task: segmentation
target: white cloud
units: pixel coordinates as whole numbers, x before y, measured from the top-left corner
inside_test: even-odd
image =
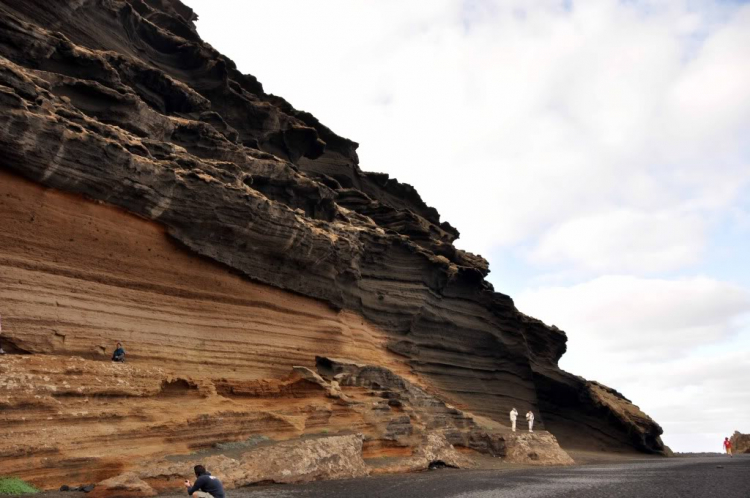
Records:
[[[611,211],[595,213],[566,221],[544,233],[529,256],[532,261],[539,264],[572,264],[580,268],[599,273],[624,272],[639,274],[676,269],[698,262],[704,248],[705,238],[705,222],[701,217],[693,214],[664,211],[653,213],[631,210],[620,209]]]
[[[650,279],[627,276],[603,276],[587,282],[569,287],[552,287],[526,291],[515,298],[516,305],[525,313],[543,318],[545,322],[557,325],[569,334],[569,351],[563,358],[563,364],[583,363],[570,367],[572,371],[591,376],[600,372],[587,372],[588,365],[598,364],[588,356],[595,350],[599,352],[604,367],[610,367],[612,359],[630,363],[675,358],[697,348],[729,339],[739,330],[738,319],[745,313],[750,313],[750,293],[741,287],[707,278],[696,278],[677,280]]]
[[[750,65],[747,54],[750,49],[750,9],[746,8],[739,11],[733,21],[717,30],[701,47],[696,57],[687,64],[666,96],[665,103],[667,119],[674,126],[664,127],[664,135],[687,145],[713,143],[723,147],[727,141],[738,139],[730,131],[747,130],[750,107],[748,92],[750,85]]]
[[[568,350],[560,362],[562,368],[590,379],[595,379],[616,388],[661,424],[665,431],[664,441],[678,451],[718,451],[720,441],[735,430],[750,432],[750,396],[743,381],[750,367],[750,291],[741,287],[707,278],[673,280],[649,279],[626,276],[603,276],[588,282],[568,287],[550,287],[524,292],[517,297],[516,304],[524,312],[541,317],[565,330],[569,337]]]
[[[637,393],[639,405],[659,422],[665,430],[664,441],[677,451],[721,451],[720,444],[724,437],[729,436],[735,431],[750,433],[750,393],[744,386],[743,380],[750,368],[750,328],[743,339],[730,341],[721,353],[708,356],[697,354],[673,360],[667,358],[665,362],[648,364],[634,371],[622,371],[616,368],[611,380],[624,394]]]

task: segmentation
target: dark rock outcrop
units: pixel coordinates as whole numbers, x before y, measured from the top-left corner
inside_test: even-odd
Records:
[[[452,246],[460,233],[423,202],[416,190],[383,174],[361,172],[356,153],[357,144],[335,134],[308,113],[296,110],[282,98],[266,94],[255,77],[241,74],[233,62],[202,41],[194,26],[196,14],[178,0],[0,0],[0,168],[32,182],[118,207],[161,225],[173,239],[193,253],[220,263],[251,280],[328,303],[334,309],[356,313],[387,334],[387,349],[399,356],[446,401],[476,414],[504,422],[511,407],[536,410],[538,427],[558,434],[563,445],[635,448],[645,452],[662,453],[661,428],[617,392],[559,370],[557,363],[567,346],[564,332],[520,313],[508,296],[496,292],[484,278],[490,272],[486,260]],[[20,323],[9,333],[12,344],[28,352],[50,352],[34,335],[37,331]],[[315,345],[304,344],[306,355],[316,355]],[[394,435],[408,429],[394,424]]]
[[[736,430],[732,436],[731,435],[730,441],[732,445],[733,452],[736,454],[745,453],[750,453],[750,434],[743,434]]]

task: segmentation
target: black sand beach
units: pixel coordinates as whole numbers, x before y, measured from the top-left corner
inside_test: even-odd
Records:
[[[351,480],[320,482],[297,486],[275,486],[253,487],[229,491],[228,497],[257,498],[387,498],[512,498],[653,498],[696,498],[701,497],[750,498],[750,456],[741,455],[731,459],[718,457],[658,459],[629,463],[577,466],[566,468],[530,468],[502,471],[467,471],[445,470],[406,475],[393,475]]]

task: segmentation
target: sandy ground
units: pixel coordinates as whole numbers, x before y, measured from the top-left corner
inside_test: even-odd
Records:
[[[724,498],[750,498],[750,455],[740,455],[731,459],[722,456],[665,458],[633,453],[607,453],[569,450],[578,465],[570,467],[539,467],[511,464],[489,457],[479,459],[475,470],[447,469],[410,474],[387,475],[360,479],[321,482],[298,485],[255,486],[227,491],[227,497],[258,498],[350,498],[378,498],[382,497],[415,498],[429,497],[440,498],[490,498],[519,497],[538,498],[555,497],[578,498],[598,497],[681,498],[717,496]],[[52,491],[33,495],[37,498],[85,498],[85,493]],[[179,498],[185,496],[177,491],[173,494],[162,495],[163,498]]]
[[[708,497],[750,498],[750,454],[729,459],[712,457],[633,460],[622,463],[579,465],[563,468],[509,468],[505,471],[491,470],[443,470],[404,475],[393,475],[341,481],[328,481],[296,486],[274,486],[252,487],[229,491],[228,497],[257,498],[456,498],[700,498]]]

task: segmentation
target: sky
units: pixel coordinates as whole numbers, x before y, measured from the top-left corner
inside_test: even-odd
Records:
[[[424,200],[462,233],[457,246],[488,258],[495,290],[511,295],[519,309],[567,332],[568,351],[559,364],[566,370],[617,388],[664,427],[664,442],[676,451],[721,451],[721,441],[736,430],[750,434],[750,54],[750,3],[724,0],[324,0],[183,0],[199,14],[198,28],[202,38],[235,61],[241,71],[258,77],[266,90],[311,113],[340,135],[358,141],[361,168],[385,173],[417,187]]]

